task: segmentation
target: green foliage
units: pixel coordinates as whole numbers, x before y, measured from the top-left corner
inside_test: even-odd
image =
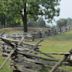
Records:
[[[61,18],[63,19],[59,19],[57,22],[57,25],[59,28],[60,29],[64,28],[66,30],[64,31],[69,31],[72,27],[72,19],[70,18],[65,18],[67,19]]]
[[[60,29],[60,32],[62,32],[62,27],[67,27],[67,19],[60,19],[57,21],[57,25]]]
[[[37,26],[40,27],[45,27],[46,25],[45,20],[44,22],[43,18],[39,18],[37,22]]]
[[[59,19],[57,22],[57,24],[59,27],[66,26],[67,22],[67,20],[65,19]]]
[[[67,18],[67,25],[70,25],[71,27],[72,23],[72,19],[71,18]]]
[[[59,8],[55,8],[59,5],[59,1],[61,0],[0,0],[0,13],[4,13],[2,14],[6,16],[6,17],[7,18],[3,19],[7,24],[10,23],[8,24],[12,23],[10,24],[14,23],[19,22],[17,23],[21,22],[20,18],[21,20],[20,12],[24,7],[25,2],[27,4],[27,8],[26,6],[27,10],[27,14],[29,15],[28,18],[31,17],[35,19],[35,21],[38,17],[38,15],[44,15],[48,17],[49,20],[50,18],[50,20],[54,18],[54,16],[58,16],[59,14]],[[44,8],[44,10],[39,8],[41,7],[39,5],[43,6]]]

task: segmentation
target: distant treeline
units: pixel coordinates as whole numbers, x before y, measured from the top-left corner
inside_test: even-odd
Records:
[[[66,18],[62,18],[56,21],[58,22],[54,22],[57,24],[54,26],[47,26],[45,20],[44,19],[40,17],[40,19],[39,17],[36,21],[32,18],[28,19],[27,24],[28,27],[41,27],[48,28],[48,30],[51,34],[52,36],[53,33],[56,34],[60,32],[61,33],[69,30],[72,29],[72,19],[70,18],[64,19]],[[0,28],[14,27],[23,27],[23,23],[18,21],[17,22],[12,19],[7,18],[2,14],[0,14]],[[5,19],[5,20],[4,21],[4,19]]]

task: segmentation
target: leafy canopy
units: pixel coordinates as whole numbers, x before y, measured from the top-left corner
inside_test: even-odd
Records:
[[[23,9],[25,1],[27,4],[27,13],[32,16],[43,15],[44,15],[50,19],[53,19],[55,17],[53,16],[58,16],[59,14],[59,10],[60,10],[57,6],[59,5],[59,1],[61,0],[0,0],[0,13],[3,13],[10,16],[10,15],[14,17],[16,16],[16,18],[19,14],[21,9]],[[41,9],[40,6],[41,5],[44,9]]]

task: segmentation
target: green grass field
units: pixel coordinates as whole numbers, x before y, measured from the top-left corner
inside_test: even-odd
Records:
[[[51,52],[68,52],[72,47],[72,31],[70,31],[65,33],[64,33],[54,36],[46,38],[45,39],[41,44],[40,49],[41,51],[46,53]],[[66,69],[72,71],[72,67],[64,66],[66,67],[62,66]],[[0,58],[0,65],[3,61],[2,58]],[[54,56],[57,58],[62,58],[62,56]],[[4,68],[8,69],[10,67],[5,66]],[[6,70],[5,72],[12,72],[10,70],[8,71]],[[0,71],[0,72],[4,72],[4,71]],[[13,29],[13,31],[14,31],[14,30]],[[10,31],[10,33],[11,33],[11,32]]]
[[[44,52],[65,52],[69,51],[72,47],[72,31],[68,32],[55,36],[50,37],[44,40],[41,44],[42,46],[41,45],[41,50]]]
[[[50,37],[44,40],[41,44],[40,50],[43,52],[47,53],[50,52],[68,52],[71,48],[72,50],[72,31],[70,31],[59,35]],[[72,67],[70,66],[62,66],[64,69],[72,71]],[[57,58],[62,58],[64,56],[58,56],[60,55],[56,56],[53,56]]]

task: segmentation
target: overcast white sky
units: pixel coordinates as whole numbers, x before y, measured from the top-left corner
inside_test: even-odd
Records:
[[[59,17],[55,17],[55,20],[58,20],[60,18],[72,18],[72,0],[61,0],[60,5],[60,16]],[[48,24],[49,26],[49,23],[45,22]],[[53,21],[54,26],[56,23],[54,25],[54,23]],[[45,21],[46,21],[46,20],[45,19]],[[50,24],[50,25],[51,25],[52,24]]]
[[[72,19],[72,0],[61,0],[60,7],[60,14],[59,18],[66,18],[71,17]]]

